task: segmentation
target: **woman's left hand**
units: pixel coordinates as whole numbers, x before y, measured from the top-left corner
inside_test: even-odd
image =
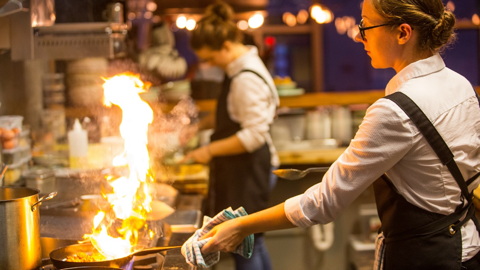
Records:
[[[227,252],[234,252],[237,248],[242,242],[247,235],[244,235],[237,225],[238,221],[238,217],[237,219],[228,220],[216,226],[210,231],[201,238],[202,239],[212,237],[202,248],[201,250],[203,254],[207,254],[218,251]]]

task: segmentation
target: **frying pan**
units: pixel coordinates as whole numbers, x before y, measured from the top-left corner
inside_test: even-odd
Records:
[[[62,269],[71,267],[90,266],[90,267],[97,266],[120,267],[120,268],[124,266],[135,256],[145,255],[159,252],[177,248],[179,248],[182,246],[169,246],[148,248],[146,249],[134,252],[126,256],[118,258],[91,262],[76,262],[66,261],[67,256],[74,255],[80,253],[85,253],[89,254],[93,253],[98,252],[95,248],[91,243],[84,243],[78,244],[70,245],[63,247],[57,249],[50,252],[50,259],[53,265],[57,268]]]

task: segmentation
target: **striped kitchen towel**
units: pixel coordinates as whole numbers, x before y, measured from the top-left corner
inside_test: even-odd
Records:
[[[220,256],[220,252],[216,252],[208,254],[202,254],[201,249],[211,238],[200,240],[199,239],[217,225],[227,220],[246,215],[247,214],[243,207],[240,207],[234,211],[229,207],[216,215],[214,218],[204,216],[203,226],[194,233],[183,245],[181,251],[187,262],[191,265],[207,268],[219,262]],[[237,253],[246,258],[250,258],[253,251],[254,235],[248,235],[234,252]]]

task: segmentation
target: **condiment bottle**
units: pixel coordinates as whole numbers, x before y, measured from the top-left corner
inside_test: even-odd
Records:
[[[73,124],[73,129],[68,132],[69,156],[70,168],[86,168],[88,161],[87,156],[88,158],[88,136],[87,131],[83,129],[79,121],[79,119],[75,119],[74,126]]]

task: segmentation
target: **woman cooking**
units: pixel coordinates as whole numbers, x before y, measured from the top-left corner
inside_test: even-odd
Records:
[[[266,210],[222,223],[211,230],[204,238],[212,238],[201,250],[205,254],[219,250],[231,252],[248,235],[264,231],[329,223],[347,206],[369,186],[374,185],[377,208],[382,224],[382,231],[376,241],[376,269],[449,269],[480,269],[480,239],[471,202],[471,192],[479,185],[480,157],[480,111],[479,100],[469,82],[462,76],[447,68],[439,53],[448,44],[454,39],[455,16],[445,9],[441,0],[363,0],[362,16],[356,41],[361,42],[370,58],[372,66],[378,69],[393,68],[397,73],[386,86],[386,97],[378,100],[369,108],[357,133],[346,150],[332,165],[320,183],[313,186],[304,193]]]
[[[271,185],[271,168],[278,165],[278,158],[269,133],[269,127],[273,121],[279,101],[275,86],[269,72],[258,55],[257,48],[242,44],[242,33],[233,21],[233,10],[224,2],[219,2],[208,7],[203,18],[197,24],[196,29],[192,31],[191,40],[191,46],[201,60],[221,68],[225,71],[226,76],[223,84],[223,88],[217,102],[215,130],[211,138],[211,143],[195,150],[186,155],[185,160],[193,159],[198,162],[210,163],[210,180],[207,208],[207,213],[213,217],[217,212],[229,207],[236,208],[243,206],[249,214],[266,208],[268,202]],[[237,254],[233,254],[237,270],[270,270],[270,260],[261,234],[257,234],[255,238],[253,256],[248,260]]]

